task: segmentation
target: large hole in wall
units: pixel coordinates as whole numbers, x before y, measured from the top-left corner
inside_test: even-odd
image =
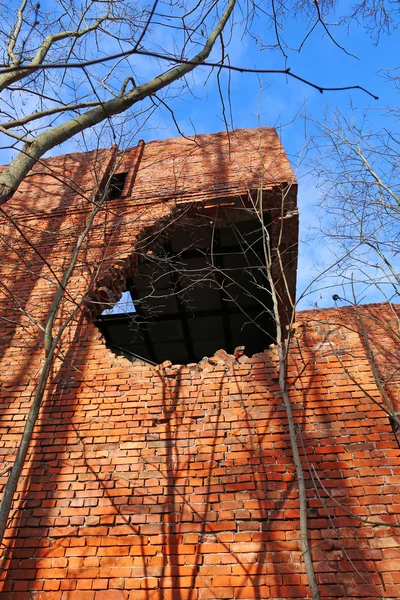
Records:
[[[206,224],[187,225],[178,227],[165,239],[153,247],[151,254],[144,256],[134,277],[127,282],[127,289],[119,303],[103,313],[96,323],[111,350],[132,360],[141,360],[157,364],[169,359],[174,364],[198,363],[204,356],[211,357],[220,347],[232,354],[237,346],[245,346],[245,353],[249,356],[266,348],[275,339],[275,324],[272,315],[272,303],[267,283],[262,228],[258,220],[250,220],[217,226],[208,220]]]

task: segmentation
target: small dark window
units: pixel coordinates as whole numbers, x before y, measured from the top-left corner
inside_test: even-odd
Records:
[[[393,417],[394,416],[389,415],[389,422],[391,426],[396,440],[399,447],[400,449],[400,428],[397,422]],[[396,417],[400,417],[400,413],[396,413]]]
[[[108,200],[112,200],[120,198],[123,194],[123,192],[125,185],[128,173],[124,172],[122,173],[116,173],[112,175],[110,180],[109,187]]]

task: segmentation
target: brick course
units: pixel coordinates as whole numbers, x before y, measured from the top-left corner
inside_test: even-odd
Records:
[[[280,217],[279,189],[292,183],[286,211],[295,210],[295,180],[275,132],[268,130],[236,132],[229,145],[225,134],[199,137],[199,147],[182,139],[151,143],[121,155],[119,170],[138,170],[131,193],[102,213],[91,234],[63,304],[61,323],[82,299],[83,308],[71,322],[59,349],[14,505],[0,577],[0,598],[18,600],[106,600],[301,599],[309,596],[299,541],[299,505],[285,412],[279,387],[276,346],[238,361],[221,353],[213,364],[152,366],[131,363],[109,351],[92,320],[108,302],[118,299],[144,248],[151,247],[152,237],[174,219],[190,219],[192,214],[212,214],[216,207],[243,197],[262,182],[275,219]],[[399,517],[400,450],[381,401],[356,311],[346,308],[302,312],[297,315],[288,368],[288,383],[307,482],[312,553],[322,598],[394,599],[400,597],[400,552]],[[0,308],[2,318],[0,452],[6,464],[13,462],[43,358],[42,335],[31,319],[43,323],[55,289],[54,277],[61,277],[80,226],[87,215],[87,200],[116,157],[114,149],[51,159],[23,183],[1,220],[3,287]],[[379,374],[396,408],[398,384],[397,313],[384,304],[364,307],[362,313],[378,363]],[[288,217],[286,249],[297,243],[297,218]],[[287,267],[294,286],[295,259]],[[1,474],[0,483],[5,485],[7,473]],[[378,527],[370,521],[386,522]]]

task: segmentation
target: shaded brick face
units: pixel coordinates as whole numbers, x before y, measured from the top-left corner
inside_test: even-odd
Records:
[[[139,259],[140,249],[151,242],[155,227],[169,222],[180,201],[189,213],[194,202],[203,207],[239,197],[247,187],[257,187],[260,176],[260,138],[263,155],[268,157],[273,186],[294,181],[275,133],[239,132],[237,146],[231,141],[232,167],[226,156],[226,138],[204,135],[200,156],[181,139],[145,145],[130,197],[112,204],[112,210],[100,215],[82,253],[82,259],[68,289],[57,326],[75,311],[74,301],[84,301],[65,333],[56,359],[10,520],[1,575],[1,598],[57,600],[74,599],[102,600],[302,599],[309,596],[299,540],[299,504],[286,418],[279,386],[276,347],[250,358],[219,353],[200,367],[163,364],[157,368],[127,361],[109,351],[92,320],[108,301],[117,299]],[[287,379],[306,476],[312,553],[323,598],[399,598],[400,590],[399,509],[400,451],[381,401],[358,316],[349,309],[298,313],[291,348]],[[61,277],[87,212],[76,190],[97,188],[87,155],[76,155],[54,163],[68,166],[75,188],[54,186],[52,210],[43,193],[53,178],[40,174],[20,190],[27,211],[17,219],[18,230],[4,218],[1,225],[4,280],[8,286],[2,297],[1,386],[0,450],[6,467],[13,462],[43,360],[42,334],[31,320],[44,321],[54,292],[54,276]],[[395,401],[397,394],[396,315],[384,304],[362,309],[373,349],[379,357],[379,376]],[[122,156],[120,171],[137,168],[138,152]],[[103,151],[96,181],[105,173],[113,152]],[[190,168],[179,169],[179,152],[196,157]],[[296,222],[288,219],[291,243],[297,235]],[[10,204],[9,214],[17,218],[17,208]],[[185,174],[185,185],[172,172]],[[229,176],[222,178],[221,160]],[[286,268],[295,276],[293,262]],[[27,241],[40,250],[40,258]]]

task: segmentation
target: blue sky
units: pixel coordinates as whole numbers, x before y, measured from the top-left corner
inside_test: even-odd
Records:
[[[385,108],[396,104],[395,89],[382,75],[382,70],[397,67],[398,35],[382,36],[376,45],[362,27],[354,23],[348,28],[332,24],[330,30],[336,41],[350,53],[358,56],[359,60],[346,54],[330,40],[320,25],[315,28],[300,53],[295,50],[288,51],[287,64],[279,51],[260,50],[260,44],[248,37],[234,36],[228,48],[231,64],[253,68],[279,69],[289,66],[292,72],[321,86],[333,87],[361,85],[380,98],[376,101],[360,90],[320,93],[305,84],[278,74],[262,75],[230,73],[232,119],[228,116],[229,124],[238,127],[275,126],[299,179],[299,199],[301,236],[298,288],[299,292],[306,287],[321,265],[327,265],[331,259],[329,245],[323,240],[315,238],[313,228],[318,225],[316,206],[319,194],[314,181],[307,175],[309,168],[305,160],[305,150],[313,134],[313,127],[306,117],[321,121],[338,109],[346,112],[350,106],[358,118],[367,110],[374,127],[391,126],[385,113]],[[205,81],[209,70],[204,68],[188,77],[193,92],[180,93],[180,83],[175,84],[169,104],[183,134],[219,132],[225,128],[215,73]],[[177,130],[166,109],[152,115],[144,129],[127,141],[132,146],[141,138],[146,140],[161,139],[177,135]],[[292,48],[296,48],[301,42],[307,29],[302,17],[285,20],[281,34]],[[135,57],[130,59],[142,82],[160,70],[156,60],[145,57]],[[315,305],[324,306],[332,304],[332,290],[321,289],[301,301],[302,308]],[[266,43],[271,41],[273,33],[265,17],[257,17],[251,28]],[[144,45],[156,47],[161,40],[164,48],[172,48],[172,39],[164,41],[156,27],[144,41]],[[82,148],[79,139],[52,150],[52,155]],[[340,13],[350,13],[350,3],[342,2],[328,21],[335,24]],[[227,94],[228,72],[222,72],[221,82],[228,114],[230,109]],[[370,291],[364,295],[364,301],[376,299]],[[217,48],[209,60],[218,59],[221,51]],[[0,162],[8,162],[11,155],[5,152]],[[104,147],[111,141],[108,136],[104,136]]]

